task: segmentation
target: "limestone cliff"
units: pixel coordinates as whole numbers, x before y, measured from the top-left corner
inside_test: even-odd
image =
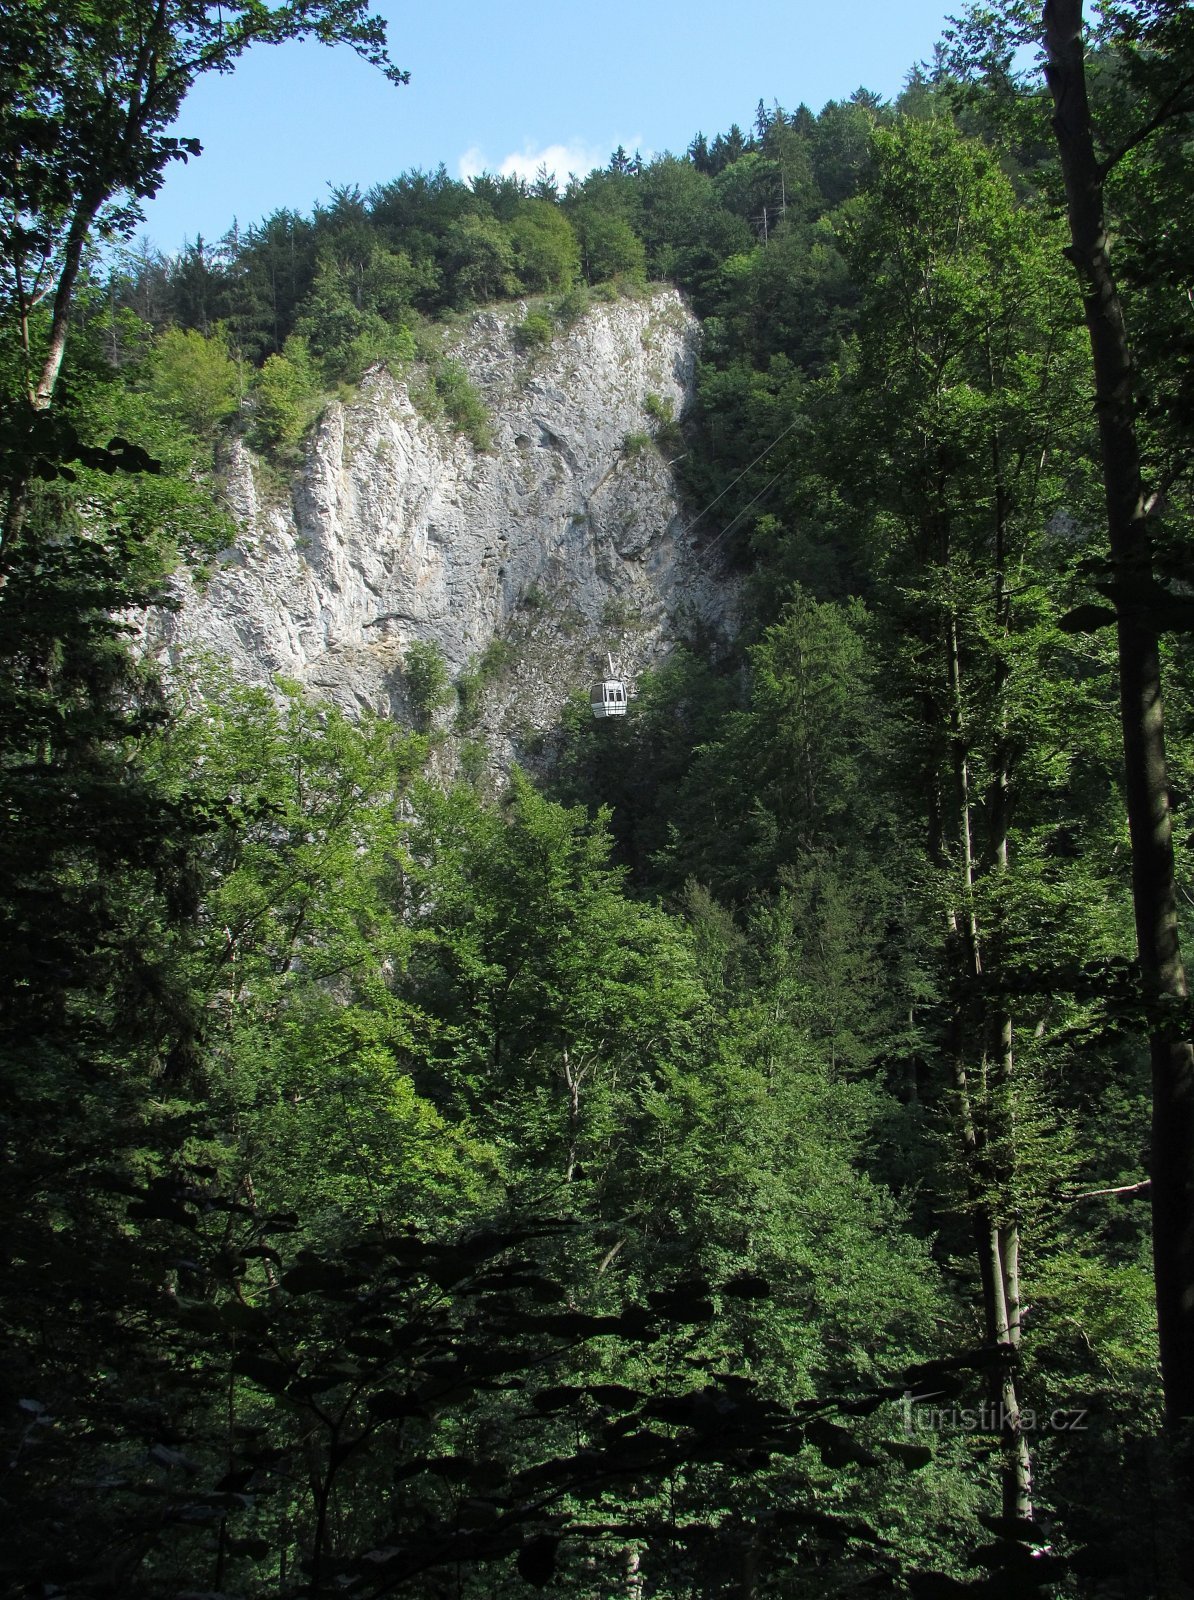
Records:
[[[429,422],[414,406],[408,384],[379,369],[365,378],[354,398],[330,403],[310,440],[301,470],[283,487],[239,444],[228,461],[226,496],[242,534],[203,588],[184,587],[180,612],[152,618],[146,642],[165,659],[180,662],[197,649],[227,657],[240,677],[261,682],[281,673],[352,710],[365,707],[408,721],[403,655],[415,640],[435,643],[455,677],[487,662],[475,724],[503,766],[555,720],[568,693],[592,680],[609,650],[631,676],[666,653],[679,630],[699,619],[717,628],[727,624],[726,588],[693,546],[666,456],[646,440],[654,426],[646,408],[682,415],[691,398],[699,328],[675,290],[646,297],[595,306],[544,349],[524,353],[515,334],[521,311],[513,307],[479,313],[447,351],[465,370],[489,411],[493,448],[480,452],[442,420]]]

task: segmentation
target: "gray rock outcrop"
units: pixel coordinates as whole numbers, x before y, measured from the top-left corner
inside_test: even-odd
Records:
[[[226,658],[238,676],[259,683],[281,673],[350,710],[366,709],[410,720],[402,663],[412,642],[438,646],[453,676],[468,674],[480,689],[474,722],[504,766],[556,721],[568,693],[591,682],[610,650],[628,677],[661,658],[685,627],[729,625],[728,593],[686,527],[671,467],[651,437],[662,416],[681,416],[691,398],[700,329],[675,290],[644,297],[595,306],[541,351],[519,349],[517,307],[481,312],[446,353],[463,367],[490,414],[493,447],[481,452],[442,420],[429,421],[415,408],[408,385],[381,368],[366,376],[353,399],[329,403],[290,486],[283,486],[240,444],[227,465],[226,496],[241,533],[203,588],[183,583],[180,611],[150,618],[145,643],[164,660],[180,664],[198,650]]]

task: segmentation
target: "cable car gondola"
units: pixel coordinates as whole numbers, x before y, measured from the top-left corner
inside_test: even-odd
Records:
[[[625,715],[627,710],[627,688],[623,680],[617,676],[611,656],[607,655],[608,675],[593,684],[590,693],[590,704],[594,717],[601,718]]]

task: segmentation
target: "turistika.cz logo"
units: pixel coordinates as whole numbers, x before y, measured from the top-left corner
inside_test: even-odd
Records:
[[[901,1400],[905,1433],[958,1431],[963,1432],[1001,1434],[1007,1429],[1018,1432],[1077,1432],[1086,1430],[1087,1409],[1058,1409],[1046,1414],[1026,1407],[1013,1414],[1002,1405],[984,1402],[968,1407],[930,1403],[945,1398],[940,1391],[918,1394],[906,1389]]]

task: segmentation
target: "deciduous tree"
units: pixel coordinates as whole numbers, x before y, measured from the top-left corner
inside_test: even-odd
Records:
[[[16,328],[33,405],[44,409],[52,399],[64,355],[75,290],[87,243],[97,228],[108,236],[128,234],[139,218],[139,203],[157,192],[170,161],[200,154],[198,141],[168,133],[194,81],[205,72],[227,72],[250,45],[313,37],[324,43],[346,43],[398,84],[407,78],[387,57],[384,22],[366,11],[366,0],[183,0],[5,0],[0,13],[5,44],[0,60],[0,242],[6,266],[3,287]],[[35,326],[35,314],[44,301],[49,307],[48,326]]]

